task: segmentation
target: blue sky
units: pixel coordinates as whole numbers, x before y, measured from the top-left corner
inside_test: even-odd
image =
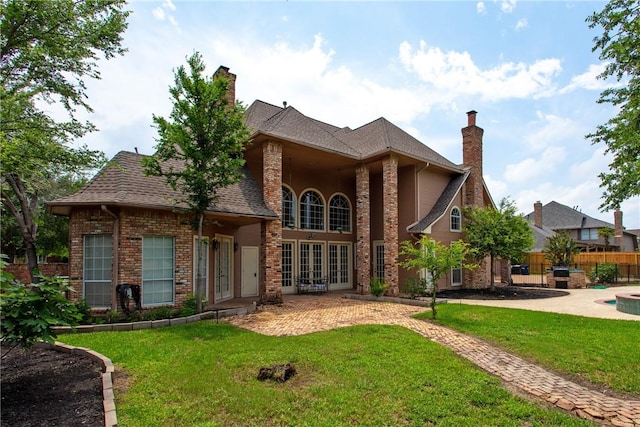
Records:
[[[603,8],[604,2],[493,1],[333,2],[281,1],[265,2],[171,1],[130,3],[132,12],[123,45],[130,50],[125,56],[100,62],[101,80],[88,82],[88,96],[95,113],[86,116],[101,130],[82,139],[89,147],[102,150],[110,157],[122,150],[153,154],[157,132],[152,126],[152,114],[168,117],[171,107],[168,90],[173,81],[173,70],[195,51],[201,52],[211,74],[221,64],[237,75],[236,96],[247,105],[257,99],[277,105],[285,101],[306,115],[335,125],[356,128],[383,116],[457,164],[461,162],[461,128],[466,126],[466,111],[477,110],[477,124],[484,129],[484,178],[495,201],[509,197],[523,214],[530,213],[536,200],[545,204],[553,200],[613,224],[613,212],[599,212],[601,192],[597,175],[609,167],[603,146],[594,146],[583,137],[615,114],[613,107],[595,103],[607,82],[594,78],[604,67],[592,51],[593,38],[602,31],[589,29],[585,17]],[[640,197],[622,204],[625,228],[640,228]]]

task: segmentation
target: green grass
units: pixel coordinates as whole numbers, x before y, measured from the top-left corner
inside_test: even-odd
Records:
[[[593,383],[602,384],[613,390],[630,393],[640,396],[640,322],[634,321],[600,319],[569,315],[532,311],[457,304],[444,304],[439,306],[437,322],[463,332],[474,335],[550,369],[583,378]],[[421,314],[420,317],[430,318],[430,314]]]
[[[555,410],[545,409],[511,394],[499,386],[499,380],[483,372],[450,351],[404,328],[393,326],[358,326],[294,337],[268,337],[220,323],[201,322],[173,327],[138,331],[63,335],[58,338],[65,343],[91,348],[111,358],[118,370],[125,371],[129,377],[130,389],[116,396],[119,425],[126,426],[391,426],[399,425],[430,426],[578,426],[591,424]],[[259,367],[292,362],[298,374],[284,384],[256,380]]]

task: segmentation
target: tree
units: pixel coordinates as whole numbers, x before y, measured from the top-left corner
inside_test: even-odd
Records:
[[[491,282],[489,286],[492,293],[495,289],[495,273],[494,262],[497,257],[509,260],[521,257],[523,253],[531,249],[534,242],[533,233],[528,223],[522,216],[517,214],[515,205],[505,197],[500,203],[498,209],[491,207],[477,207],[463,210],[467,221],[462,230],[466,233],[466,240],[476,252],[476,256],[480,259],[490,256],[491,265],[490,278]]]
[[[601,92],[598,103],[611,103],[616,109],[617,115],[604,124],[597,126],[596,131],[585,136],[592,140],[592,144],[603,143],[607,146],[605,152],[613,154],[613,160],[609,166],[609,171],[600,173],[601,185],[604,189],[601,209],[609,210],[618,208],[622,202],[634,196],[640,195],[640,123],[640,40],[640,3],[636,0],[612,0],[599,12],[595,12],[587,18],[589,28],[602,27],[603,33],[601,37],[595,37],[593,51],[600,51],[599,58],[606,63],[605,70],[597,77],[603,80],[613,76],[619,85],[610,87]]]
[[[13,216],[22,236],[32,281],[37,282],[36,236],[41,212],[41,197],[57,177],[68,174],[84,175],[104,164],[104,156],[100,151],[90,150],[85,146],[74,147],[69,144],[96,128],[91,123],[78,121],[74,115],[78,106],[92,112],[87,100],[85,78],[100,79],[97,67],[100,52],[107,60],[126,51],[120,46],[122,33],[126,28],[127,11],[122,11],[125,0],[108,0],[82,1],[3,0],[0,4],[0,118],[0,159],[2,170],[0,181],[2,204]],[[47,104],[61,105],[69,116],[61,119]]]
[[[570,266],[572,263],[574,255],[578,254],[580,251],[576,241],[568,235],[566,231],[555,232],[554,235],[546,239],[543,251],[545,254],[545,258],[549,260],[555,266]]]
[[[605,250],[605,251],[608,250],[610,242],[610,238],[614,235],[615,231],[613,228],[606,226],[598,229],[598,236],[600,237],[604,240]]]
[[[424,234],[415,244],[410,241],[402,241],[400,255],[407,257],[399,263],[402,267],[420,272],[426,272],[432,284],[430,305],[432,313],[432,318],[436,319],[436,299],[437,283],[446,273],[450,272],[452,268],[462,268],[473,269],[477,267],[475,264],[464,262],[473,253],[468,244],[462,241],[458,241],[452,242],[450,246],[444,245]]]
[[[182,66],[175,71],[174,84],[169,90],[174,105],[169,120],[154,115],[153,119],[159,135],[155,155],[142,159],[146,175],[165,176],[166,181],[174,190],[179,188],[185,196],[185,201],[194,217],[193,227],[197,232],[197,241],[202,243],[202,230],[206,211],[214,206],[218,199],[218,190],[239,181],[242,175],[240,169],[244,164],[243,152],[245,145],[249,142],[250,132],[244,122],[245,109],[241,102],[228,99],[229,81],[223,76],[204,77],[205,65],[200,54],[196,52],[187,60],[189,71]],[[198,243],[196,253],[197,260],[196,275],[196,295],[197,311],[202,312],[203,285],[202,280],[203,251]],[[174,167],[176,159],[181,166]]]

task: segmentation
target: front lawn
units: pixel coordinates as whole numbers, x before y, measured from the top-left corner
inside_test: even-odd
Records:
[[[65,343],[91,348],[111,358],[118,370],[127,373],[129,389],[115,396],[120,426],[263,426],[267,425],[342,426],[350,425],[373,426],[413,425],[464,426],[566,426],[591,425],[559,411],[543,408],[514,396],[499,386],[499,380],[474,367],[470,362],[404,328],[393,326],[358,326],[300,336],[276,337],[264,336],[225,324],[205,321],[181,326],[135,331],[64,335],[58,338]],[[256,379],[259,367],[292,362],[298,373],[286,383],[262,382]]]
[[[439,306],[437,322],[441,324],[478,337],[550,369],[583,378],[593,383],[605,385],[607,388],[640,396],[640,322],[634,321],[599,319],[570,315],[524,310],[511,309],[448,303]],[[430,318],[430,313],[418,315],[426,319]]]

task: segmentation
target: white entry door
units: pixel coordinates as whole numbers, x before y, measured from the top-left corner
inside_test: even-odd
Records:
[[[242,297],[249,296],[258,296],[258,279],[259,257],[259,247],[242,247],[241,257],[242,255],[242,280],[241,291]]]
[[[215,286],[215,297],[216,301],[233,298],[233,279],[232,275],[233,271],[233,261],[232,257],[233,249],[233,237],[216,235],[217,245],[216,254],[215,258],[216,262],[215,271],[215,277],[216,281]]]

